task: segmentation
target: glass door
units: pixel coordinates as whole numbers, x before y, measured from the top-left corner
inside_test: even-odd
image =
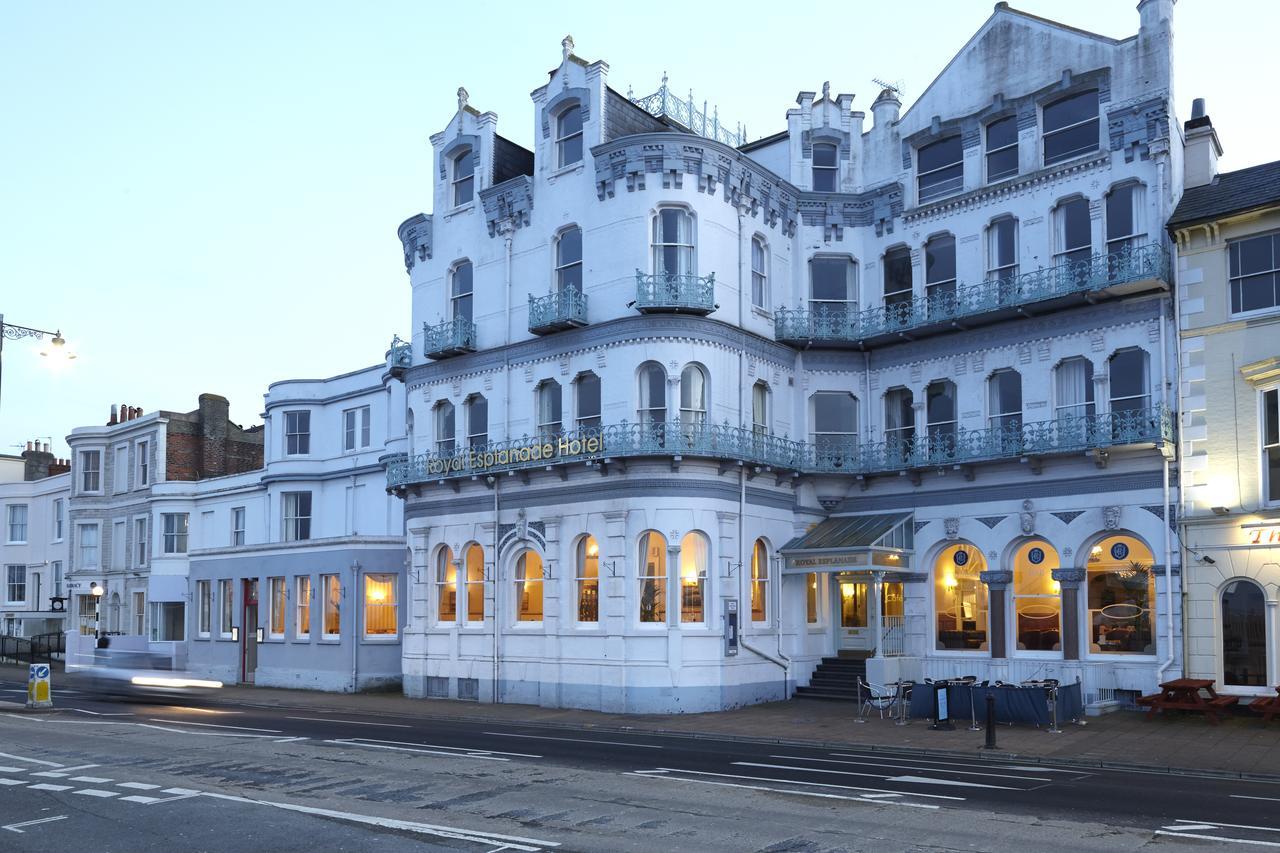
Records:
[[[871,586],[868,582],[840,579],[837,585],[839,598],[838,609],[840,616],[837,643],[839,649],[849,650],[872,651],[875,646],[872,627],[871,594]]]
[[[240,631],[242,647],[242,682],[250,684],[254,683],[257,663],[258,595],[258,583],[256,579],[245,579],[244,584],[244,605]]]

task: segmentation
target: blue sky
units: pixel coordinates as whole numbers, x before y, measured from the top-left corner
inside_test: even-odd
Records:
[[[867,109],[877,90],[871,77],[903,81],[908,106],[992,10],[985,0],[841,3],[833,16],[763,16],[744,3],[686,3],[676,15],[645,7],[580,3],[455,6],[417,2],[326,3],[320,2],[12,2],[0,6],[0,84],[5,120],[0,139],[0,310],[9,322],[63,331],[78,359],[53,366],[29,340],[5,345],[0,453],[36,437],[52,437],[57,452],[74,426],[106,422],[111,403],[187,411],[206,390],[229,397],[233,420],[257,424],[267,383],[284,378],[328,376],[379,362],[392,333],[409,333],[409,291],[394,228],[407,216],[430,207],[430,134],[442,128],[456,108],[455,89],[465,84],[475,107],[499,114],[499,133],[525,145],[533,138],[530,93],[559,61],[561,37],[571,32],[582,57],[608,60],[613,88],[648,93],[668,71],[673,88],[719,105],[722,120],[745,123],[753,138],[780,130],[797,93],[831,81],[833,91],[856,93],[855,108]],[[1204,96],[1226,150],[1224,170],[1280,158],[1273,144],[1280,120],[1256,95],[1270,78],[1280,11],[1262,0],[1181,0],[1175,14],[1176,87],[1180,117],[1186,119],[1192,96]],[[1021,0],[1012,6],[1110,36],[1127,37],[1139,27],[1135,0]]]

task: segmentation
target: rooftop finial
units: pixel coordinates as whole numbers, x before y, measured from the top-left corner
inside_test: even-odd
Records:
[[[830,85],[829,81],[824,81],[822,88],[822,95],[823,99],[829,100],[830,96]]]
[[[459,87],[457,91],[458,109],[461,113],[468,105],[469,95],[465,87]]]
[[[573,52],[575,44],[571,35],[566,35],[561,43],[562,49],[562,59],[567,59]]]

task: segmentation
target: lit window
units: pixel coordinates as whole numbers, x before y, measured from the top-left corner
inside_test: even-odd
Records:
[[[1264,501],[1269,504],[1280,503],[1280,390],[1272,389],[1262,393],[1262,447],[1263,489]]]
[[[987,181],[994,182],[1018,175],[1018,133],[1016,115],[994,121],[986,126],[986,159]]]
[[[312,494],[309,490],[300,492],[286,492],[282,494],[283,511],[282,516],[283,541],[301,541],[310,539],[312,514]]]
[[[591,372],[587,372],[578,376],[574,382],[577,411],[576,420],[576,427],[580,430],[587,430],[598,429],[601,425],[601,388],[599,376]]]
[[[488,411],[486,398],[478,393],[467,398],[465,404],[467,420],[467,439],[469,448],[480,448],[488,443]]]
[[[320,590],[324,600],[323,615],[323,638],[328,640],[337,639],[340,635],[340,626],[341,622],[340,613],[342,592],[339,576],[335,574],[320,575]]]
[[[467,607],[467,620],[471,623],[482,623],[484,619],[484,585],[485,577],[484,552],[480,545],[472,543],[465,551],[465,567],[466,573],[465,580]]]
[[[987,253],[987,281],[1007,281],[1017,276],[1019,267],[1017,253],[1017,220],[1006,216],[993,221],[987,231],[988,240]]]
[[[357,408],[345,410],[343,414],[343,441],[344,450],[349,451],[370,447],[370,406],[364,406]]]
[[[466,148],[452,159],[452,174],[453,206],[459,206],[471,202],[474,195],[474,182],[475,160],[474,151],[470,148]]]
[[[296,576],[295,581],[295,635],[297,639],[308,639],[310,635],[311,619],[311,576]]]
[[[443,455],[452,454],[456,447],[456,434],[455,409],[450,401],[441,401],[434,407],[435,421],[436,453]]]
[[[1044,165],[1048,165],[1097,150],[1100,144],[1099,127],[1099,103],[1097,90],[1091,90],[1059,99],[1043,108],[1043,137]]]
[[[599,619],[599,547],[593,536],[585,536],[579,540],[577,547],[577,620],[581,623],[597,623]]]
[[[762,309],[768,307],[767,247],[763,238],[757,236],[752,238],[751,262],[752,266],[752,305]]]
[[[852,259],[837,257],[815,257],[810,262],[810,307],[812,311],[827,314],[851,314],[857,312],[857,269]]]
[[[163,529],[163,554],[185,554],[188,549],[189,513],[163,513],[162,517]]]
[[[834,144],[826,143],[818,143],[813,146],[812,155],[812,168],[813,190],[817,192],[836,192],[838,173],[837,148]]]
[[[1120,535],[1107,538],[1092,547],[1088,560],[1087,571],[1090,649],[1094,654],[1154,654],[1155,586],[1153,558],[1150,550],[1144,543],[1132,536]]]
[[[963,187],[963,153],[961,137],[957,135],[930,144],[919,149],[917,153],[917,168],[918,202],[923,203],[960,191]]]
[[[389,574],[369,574],[364,576],[365,596],[365,635],[372,637],[396,636],[398,632],[398,622],[395,575]]]
[[[935,561],[935,600],[937,624],[936,646],[939,650],[962,651],[975,651],[988,649],[988,590],[979,577],[986,565],[981,551],[968,543],[945,548]]]
[[[583,119],[580,105],[574,104],[560,112],[556,119],[556,147],[559,167],[564,167],[581,161],[583,157]]]
[[[556,381],[548,379],[541,382],[536,389],[537,417],[537,427],[538,435],[543,438],[548,438],[556,436],[563,431],[562,406],[562,388]]]
[[[1229,248],[1231,312],[1236,313],[1267,310],[1280,307],[1280,234],[1272,234],[1231,242]]]
[[[557,290],[561,292],[570,291],[581,293],[583,286],[583,255],[582,232],[580,228],[570,228],[560,234],[556,242],[556,275]]]
[[[286,595],[285,578],[281,577],[269,577],[270,610],[268,631],[270,637],[278,639],[283,638],[285,631],[285,621]]]
[[[212,601],[212,589],[210,580],[198,580],[197,585],[198,613],[198,621],[197,632],[200,637],[209,637],[211,633]]]
[[[751,618],[753,622],[766,622],[768,613],[768,599],[769,569],[767,548],[763,540],[756,540],[752,551],[751,574]]]
[[[653,271],[656,276],[669,278],[694,275],[694,244],[692,215],[680,208],[661,208],[653,221]]]
[[[710,543],[705,535],[696,531],[691,531],[684,536],[681,543],[680,558],[680,622],[684,624],[705,622],[705,595]]]
[[[1015,553],[1012,590],[1015,618],[1015,635],[1016,649],[1020,651],[1061,652],[1061,618],[1062,604],[1060,586],[1052,577],[1052,571],[1060,567],[1056,549],[1043,540],[1034,540],[1020,545]]]
[[[285,421],[285,455],[304,455],[309,453],[310,421],[310,411],[291,411],[284,413]]]
[[[461,320],[467,322],[473,321],[473,269],[470,262],[461,262],[454,267],[450,276],[451,287],[450,291],[451,301],[450,307],[452,319],[456,321]]]
[[[667,563],[666,540],[660,533],[649,531],[642,534],[639,541],[639,618],[641,623],[665,623],[667,609],[666,605]]]
[[[806,597],[806,623],[811,624],[817,624],[819,620],[819,575],[815,573],[809,573],[805,575]]]
[[[527,621],[540,622],[543,618],[543,575],[542,560],[536,552],[526,550],[517,560],[515,575],[515,584],[517,620],[523,622]]]
[[[457,619],[457,566],[452,551],[448,546],[444,546],[437,553],[436,577],[437,597],[437,620],[443,622],[451,622]]]

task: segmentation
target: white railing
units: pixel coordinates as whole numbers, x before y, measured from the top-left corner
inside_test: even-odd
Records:
[[[905,617],[901,615],[884,615],[882,619],[882,635],[881,652],[882,656],[901,656],[905,654]]]

